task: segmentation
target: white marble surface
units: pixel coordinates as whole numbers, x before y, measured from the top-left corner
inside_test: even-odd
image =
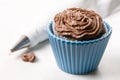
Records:
[[[40,20],[45,18],[44,17],[39,15],[45,15],[40,11],[42,3],[40,1],[42,0],[36,1],[38,0],[0,0],[0,80],[120,80],[120,36],[119,38],[120,32],[120,13],[116,14],[115,15],[110,17],[107,19],[105,20],[112,26],[113,30],[113,32],[108,45],[105,52],[97,71],[94,72],[86,75],[72,75],[61,71],[57,66],[50,46],[48,40],[41,43],[35,47],[31,49],[24,49],[16,52],[11,55],[9,55],[9,50],[15,43],[18,39],[22,33],[26,32],[30,27],[30,26],[34,26],[36,23],[37,22],[42,21]],[[34,51],[37,58],[35,63],[27,63],[22,61],[21,58],[22,53],[26,52],[24,51]],[[44,0],[43,0],[43,4],[44,2]]]

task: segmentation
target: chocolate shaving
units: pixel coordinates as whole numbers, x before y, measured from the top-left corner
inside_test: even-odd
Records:
[[[22,56],[22,60],[26,62],[34,62],[35,58],[35,54],[33,52],[31,53],[24,53]]]

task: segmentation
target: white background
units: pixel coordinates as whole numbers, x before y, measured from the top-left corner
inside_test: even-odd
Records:
[[[47,7],[44,6],[48,6],[50,7],[51,2],[47,0],[0,0],[0,80],[81,80],[120,80],[120,36],[119,38],[120,32],[120,13],[118,13],[106,19],[106,21],[110,24],[113,29],[113,32],[108,45],[105,52],[97,71],[94,72],[86,75],[72,75],[61,71],[57,66],[48,40],[44,41],[44,42],[39,44],[35,47],[31,49],[24,49],[16,52],[11,55],[9,55],[10,51],[9,50],[15,43],[20,37],[21,34],[25,32],[32,27],[36,26],[36,24],[41,23],[42,23],[42,21],[46,19],[52,14],[51,11],[52,10],[54,11],[51,6],[51,9],[47,11]],[[27,51],[33,51],[37,57],[35,63],[23,62],[21,59],[21,55]],[[58,1],[52,0],[53,1],[58,4],[53,4],[56,5],[60,5]],[[65,0],[67,1],[69,0]]]

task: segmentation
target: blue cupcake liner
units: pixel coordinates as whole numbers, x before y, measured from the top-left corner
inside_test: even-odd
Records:
[[[101,37],[97,39],[86,41],[73,41],[60,38],[54,35],[52,30],[53,22],[51,22],[48,26],[47,30],[48,32],[49,40],[55,57],[56,61],[56,62],[58,66],[62,71],[73,74],[84,74],[94,71],[98,66],[100,62],[106,47],[109,39],[112,32],[112,30],[110,26],[105,22],[104,23],[107,31],[106,34],[105,34]]]

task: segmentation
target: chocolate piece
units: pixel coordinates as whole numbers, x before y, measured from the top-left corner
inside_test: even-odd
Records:
[[[24,55],[23,53],[22,59],[23,61],[30,62],[34,62],[35,58],[35,54],[33,53],[25,53]]]
[[[57,35],[57,36],[71,40],[73,40],[82,41],[95,39],[100,37],[106,32],[101,16],[94,12],[95,11],[79,8],[69,8],[71,9],[64,10],[64,11],[57,14],[56,15],[54,19],[55,26],[54,27],[55,35]]]

